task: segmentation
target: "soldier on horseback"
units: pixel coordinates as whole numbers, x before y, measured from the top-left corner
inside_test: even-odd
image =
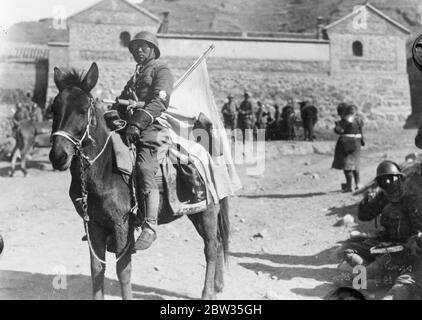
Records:
[[[127,121],[127,127],[124,134],[127,144],[136,144],[137,154],[135,176],[138,188],[137,192],[144,205],[145,220],[142,226],[142,232],[135,244],[135,250],[147,250],[156,239],[156,229],[160,195],[158,186],[155,180],[155,176],[159,168],[157,153],[164,127],[159,124],[156,120],[168,107],[174,81],[172,74],[168,67],[157,62],[160,55],[159,45],[155,36],[146,30],[137,34],[129,44],[128,48],[137,64],[135,72],[125,87],[118,99],[122,99],[131,101],[129,107],[115,104],[112,109],[117,110],[121,118]],[[145,102],[144,108],[136,107],[136,102]]]

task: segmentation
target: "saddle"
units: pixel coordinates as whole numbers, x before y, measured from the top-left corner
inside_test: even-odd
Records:
[[[204,211],[207,207],[207,189],[205,183],[196,167],[191,163],[183,163],[179,160],[174,165],[168,151],[170,146],[166,145],[158,152],[159,156],[160,169],[157,173],[155,179],[160,191],[168,201],[167,201],[171,214],[175,216],[189,215]],[[112,141],[116,164],[117,169],[120,173],[127,184],[132,188],[133,171],[136,154],[127,147],[123,142],[119,134],[112,134]]]

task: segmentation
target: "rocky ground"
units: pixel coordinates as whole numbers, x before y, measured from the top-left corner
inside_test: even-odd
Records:
[[[356,215],[356,204],[361,198],[338,192],[344,179],[342,172],[331,170],[333,141],[316,144],[298,142],[292,143],[271,142],[267,145],[265,172],[257,176],[247,175],[248,165],[238,165],[238,171],[244,187],[231,201],[231,245],[230,262],[226,274],[226,289],[219,299],[321,299],[334,289],[333,278],[338,275],[335,251],[352,230],[369,226],[364,224],[343,225],[343,217],[347,214]],[[83,233],[82,221],[75,212],[67,194],[70,181],[70,172],[53,172],[47,158],[48,149],[37,149],[30,163],[29,177],[25,179],[19,171],[13,179],[7,177],[8,163],[0,161],[0,233],[5,241],[5,248],[0,258],[0,299],[90,299],[91,287],[88,246],[80,240]],[[205,266],[202,241],[187,218],[160,228],[158,240],[150,250],[134,256],[133,286],[135,299],[196,299],[200,297],[204,278]],[[415,130],[391,130],[390,132],[367,133],[367,144],[362,156],[362,183],[372,180],[377,164],[387,158],[401,163],[407,154],[418,151],[413,145]],[[120,299],[120,292],[114,266],[110,266],[107,271],[106,291],[107,299]],[[55,290],[58,274],[66,275],[62,290]]]

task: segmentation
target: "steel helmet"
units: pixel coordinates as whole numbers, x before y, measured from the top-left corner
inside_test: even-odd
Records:
[[[384,161],[378,165],[377,170],[376,178],[378,179],[380,177],[390,175],[403,176],[403,175],[400,168],[396,163],[392,161],[387,160],[385,161]]]
[[[144,41],[153,46],[155,52],[156,58],[157,60],[161,55],[160,51],[158,41],[155,35],[152,33],[148,31],[142,31],[135,35],[134,37],[129,43],[128,47],[130,52],[132,53],[133,47],[136,43],[143,41]]]

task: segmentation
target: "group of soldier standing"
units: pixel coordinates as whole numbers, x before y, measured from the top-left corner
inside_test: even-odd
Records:
[[[245,91],[243,100],[239,105],[234,99],[233,95],[229,94],[226,102],[223,106],[221,111],[223,118],[226,130],[231,130],[240,129],[244,139],[250,134],[260,129],[265,130],[265,140],[295,140],[296,136],[295,126],[298,119],[295,112],[294,103],[294,99],[289,99],[286,105],[280,110],[279,104],[274,104],[274,113],[270,112],[269,108],[259,101],[253,101],[249,92]],[[303,115],[308,107],[313,107],[315,114],[313,124],[317,122],[317,113],[316,109],[311,103],[310,99],[302,99],[299,103],[303,123],[305,124]],[[313,140],[314,136],[313,131],[310,139],[305,133],[305,140]],[[304,126],[304,131],[308,130]]]

